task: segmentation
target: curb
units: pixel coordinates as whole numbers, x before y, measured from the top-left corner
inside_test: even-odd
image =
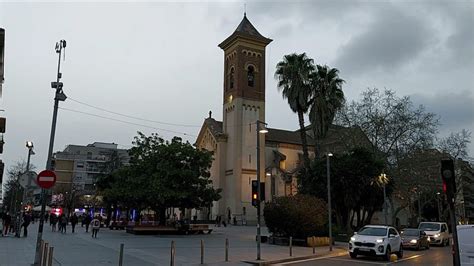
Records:
[[[248,264],[261,266],[268,265],[272,265],[281,263],[292,262],[298,262],[296,261],[311,259],[323,257],[333,257],[340,256],[346,254],[347,254],[347,250],[341,247],[337,247],[333,248],[335,249],[332,253],[326,252],[322,254],[294,257],[285,258],[276,260],[260,261],[241,261]]]

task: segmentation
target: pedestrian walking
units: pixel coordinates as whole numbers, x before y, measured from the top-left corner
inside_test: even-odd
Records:
[[[60,220],[61,226],[61,233],[66,233],[66,228],[68,221],[68,219],[66,215],[62,214],[62,216]]]
[[[100,228],[100,225],[101,223],[98,217],[97,216],[91,221],[92,231],[92,236],[93,238],[97,238],[97,234]]]
[[[89,227],[92,219],[91,219],[90,215],[86,215],[83,220],[84,223],[86,227],[86,233],[88,233]]]
[[[24,230],[23,232],[23,236],[26,237],[27,237],[28,233],[28,227],[32,219],[31,215],[28,213],[24,213],[23,218],[23,222],[21,226],[22,226]]]
[[[71,220],[72,233],[75,233],[75,227],[78,222],[78,218],[75,212],[71,217],[70,222]]]
[[[58,219],[56,215],[55,214],[51,214],[50,219],[50,224],[52,228],[52,232],[55,232],[56,230],[56,226]]]
[[[2,222],[3,220],[3,230],[2,234],[3,236],[7,236],[11,225],[11,216],[9,212],[7,212],[3,217]]]

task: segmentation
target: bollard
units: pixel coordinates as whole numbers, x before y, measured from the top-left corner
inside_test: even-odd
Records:
[[[48,266],[52,266],[53,264],[53,255],[54,247],[49,247],[48,260]]]
[[[226,238],[225,245],[225,260],[226,262],[230,261],[228,259],[228,255],[229,243],[228,238]]]
[[[292,238],[290,235],[289,243],[289,247],[290,257],[292,256]]]
[[[39,253],[40,257],[39,259],[40,265],[41,266],[42,258],[43,258],[44,248],[45,241],[43,240],[41,240],[40,245],[40,255]]]
[[[201,238],[201,264],[204,264],[204,242]]]
[[[124,243],[120,244],[119,260],[119,266],[122,266],[123,264],[123,256],[124,248],[124,244],[122,244]]]
[[[173,239],[171,242],[171,251],[170,266],[174,266],[175,264],[175,243]]]
[[[316,237],[314,235],[312,238],[313,254],[315,254],[316,241]]]
[[[45,241],[44,246],[42,258],[42,262],[41,265],[44,266],[46,266],[47,261],[48,257],[48,243],[46,242]]]

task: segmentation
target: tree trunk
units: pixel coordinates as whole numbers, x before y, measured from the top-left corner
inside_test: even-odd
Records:
[[[300,128],[300,134],[302,143],[303,153],[304,167],[309,170],[310,164],[308,151],[308,147],[306,135],[306,131],[304,123],[304,115],[302,111],[298,111],[298,116]]]

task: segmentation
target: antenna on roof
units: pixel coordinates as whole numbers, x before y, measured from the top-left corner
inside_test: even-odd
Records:
[[[246,17],[246,3],[244,3],[244,17]]]

